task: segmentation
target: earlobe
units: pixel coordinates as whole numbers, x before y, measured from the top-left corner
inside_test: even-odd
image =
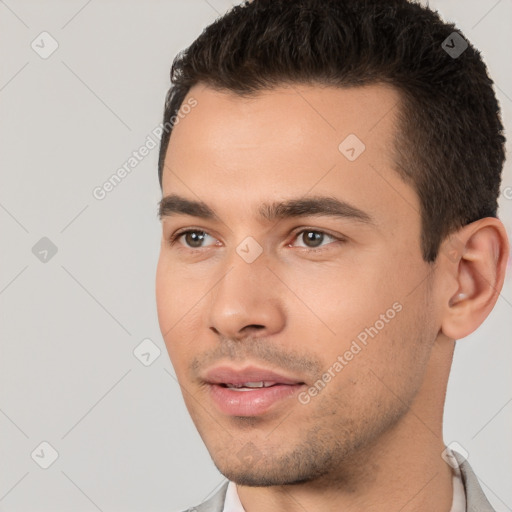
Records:
[[[445,270],[450,277],[455,279],[457,286],[456,291],[447,292],[441,328],[442,333],[452,339],[460,339],[472,333],[478,328],[493,309],[503,285],[509,252],[509,242],[503,225],[498,218],[484,218],[461,228],[456,235],[457,242],[462,248],[457,258],[443,262]]]

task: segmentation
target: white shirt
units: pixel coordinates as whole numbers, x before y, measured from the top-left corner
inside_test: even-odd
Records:
[[[464,487],[462,482],[460,469],[449,447],[446,447],[446,455],[455,462],[451,465],[453,474],[453,498],[450,512],[466,512],[466,499]],[[223,512],[245,512],[238,495],[235,482],[230,481],[228,485]]]

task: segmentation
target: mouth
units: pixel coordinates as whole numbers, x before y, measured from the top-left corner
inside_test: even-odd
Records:
[[[221,383],[220,386],[239,391],[249,391],[255,389],[272,387],[276,385],[280,385],[280,383],[274,382],[262,381],[257,382],[247,382],[239,384]]]
[[[271,370],[254,367],[247,367],[242,370],[224,366],[214,368],[207,373],[204,380],[208,386],[210,398],[221,413],[231,416],[259,416],[276,407],[277,404],[284,405],[284,401],[289,400],[305,386],[305,382],[299,379],[279,374]]]

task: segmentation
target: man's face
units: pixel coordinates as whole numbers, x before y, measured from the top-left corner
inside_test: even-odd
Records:
[[[393,171],[392,148],[399,97],[395,90],[380,85],[345,89],[301,85],[282,87],[247,98],[197,85],[187,95],[198,102],[175,126],[168,148],[163,176],[163,194],[205,203],[214,213],[210,218],[188,209],[188,215],[169,203],[162,220],[163,234],[156,281],[159,324],[190,414],[216,466],[228,478],[243,485],[274,485],[311,480],[323,475],[337,475],[407,418],[409,405],[417,403],[425,386],[424,377],[440,326],[434,297],[435,277],[420,255],[420,204],[416,192]],[[340,215],[311,209],[316,203],[303,203],[303,210],[285,211],[269,219],[261,215],[262,205],[269,205],[325,197],[349,204]],[[273,385],[264,389],[230,389],[226,384],[264,380]],[[170,242],[172,235],[187,229],[193,231]],[[272,371],[278,376],[265,376],[265,371]],[[256,373],[242,371],[256,367]]]

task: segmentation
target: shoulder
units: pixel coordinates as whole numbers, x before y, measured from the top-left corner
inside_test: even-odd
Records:
[[[205,501],[198,505],[189,508],[181,512],[223,512],[224,504],[229,481],[225,481],[214,495]]]

